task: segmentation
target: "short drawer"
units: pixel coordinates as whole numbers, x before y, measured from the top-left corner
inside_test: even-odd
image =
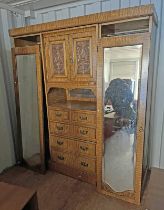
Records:
[[[96,129],[94,128],[79,126],[74,126],[73,129],[73,134],[75,138],[79,138],[89,140],[89,141],[94,140],[95,142],[96,136]]]
[[[96,114],[88,112],[80,112],[72,111],[71,114],[71,121],[74,122],[87,124],[92,125],[92,126],[96,124]]]
[[[49,120],[52,121],[69,122],[70,117],[68,116],[70,116],[69,111],[55,110],[49,110],[48,116],[49,114]]]
[[[50,122],[50,133],[53,134],[57,135],[61,135],[65,136],[66,135],[70,135],[70,128],[69,124],[57,123]]]
[[[69,165],[69,155],[66,153],[58,152],[54,150],[51,150],[51,157],[52,161],[54,161],[61,164],[68,165]]]
[[[68,147],[68,140],[57,136],[50,136],[50,142],[51,148],[52,146],[55,150],[60,151],[67,151]]]
[[[95,173],[96,171],[96,163],[95,159],[86,158],[82,157],[79,157],[77,160],[77,165],[78,169],[83,170],[81,171],[85,171],[91,173]]]
[[[83,156],[84,155],[91,156],[95,156],[96,154],[96,149],[95,144],[92,143],[78,142],[78,153]]]

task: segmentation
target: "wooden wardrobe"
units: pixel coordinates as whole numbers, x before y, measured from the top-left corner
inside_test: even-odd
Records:
[[[154,48],[157,19],[153,4],[137,7],[124,9],[79,17],[13,29],[9,31],[10,36],[13,37],[14,42],[13,51],[27,53],[37,54],[36,64],[36,68],[40,68],[43,80],[42,83],[37,83],[38,91],[38,98],[40,130],[41,134],[40,143],[42,160],[45,164],[45,141],[43,129],[46,125],[46,117],[48,124],[50,158],[48,161],[49,168],[60,173],[73,177],[92,184],[96,185],[99,192],[134,203],[139,204],[142,192],[144,188],[147,178],[149,166],[149,126],[150,118],[153,65]],[[19,140],[14,143],[17,145],[21,143],[21,123],[17,71],[15,56],[13,52],[14,73]],[[131,187],[124,179],[131,179]],[[47,115],[43,119],[43,112],[46,110]],[[42,96],[45,96],[45,104]],[[20,160],[22,156],[17,155]],[[130,169],[128,165],[132,165]]]

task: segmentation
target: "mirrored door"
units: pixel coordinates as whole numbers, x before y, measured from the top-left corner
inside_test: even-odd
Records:
[[[14,67],[15,84],[17,112],[18,130],[19,139],[16,143],[16,152],[20,162],[29,167],[36,170],[43,171],[45,170],[45,165],[44,136],[43,113],[42,79],[39,46],[29,47],[17,48],[13,49]]]
[[[98,102],[98,116],[99,128],[97,132],[98,141],[97,146],[98,157],[97,164],[97,168],[98,182],[97,189],[105,194],[114,196],[130,202],[136,203],[140,202],[141,183],[142,173],[142,164],[145,127],[146,103],[148,72],[149,40],[149,35],[132,35],[130,36],[104,38],[99,41],[99,53],[98,57],[99,61],[97,82],[98,88],[97,94]]]
[[[103,85],[104,93],[104,144],[103,167],[103,182],[106,187],[116,192],[134,191],[134,182],[136,155],[136,133],[137,121],[138,99],[138,95],[140,83],[141,62],[142,54],[142,45],[134,45],[132,46],[124,46],[120,47],[104,48],[104,87]]]

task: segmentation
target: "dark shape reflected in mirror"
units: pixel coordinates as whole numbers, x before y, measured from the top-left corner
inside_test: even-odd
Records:
[[[134,180],[135,164],[136,154],[135,150],[136,146],[136,136],[137,114],[138,95],[140,78],[141,61],[142,53],[142,45],[137,45],[133,46],[118,47],[108,48],[104,48],[104,145],[103,168],[103,182],[106,187],[116,192],[134,191]]]

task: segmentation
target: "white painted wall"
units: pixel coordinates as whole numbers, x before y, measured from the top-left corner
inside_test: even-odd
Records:
[[[63,19],[90,14],[98,12],[107,11],[123,8],[142,5],[145,4],[154,3],[155,5],[159,20],[159,26],[157,32],[157,37],[155,59],[155,69],[157,70],[157,74],[154,77],[155,83],[157,83],[157,87],[155,93],[155,105],[153,109],[154,115],[152,119],[151,129],[152,151],[152,166],[164,168],[164,99],[163,94],[164,84],[163,80],[164,76],[163,66],[164,66],[163,60],[164,48],[164,40],[162,39],[164,36],[164,9],[163,0],[94,0],[81,0],[73,3],[66,4],[43,9],[34,11],[34,18],[26,18],[26,24],[34,24]],[[13,147],[12,140],[15,136],[15,128],[16,124],[15,117],[15,112],[13,88],[13,82],[11,65],[10,48],[11,47],[10,40],[8,36],[8,29],[10,28],[24,26],[24,19],[22,15],[15,16],[14,13],[1,9],[0,12],[0,55],[2,63],[2,67],[0,69],[0,90],[2,90],[0,93],[0,109],[2,113],[0,115],[1,119],[0,120],[0,171],[4,168],[9,166],[14,163]]]

